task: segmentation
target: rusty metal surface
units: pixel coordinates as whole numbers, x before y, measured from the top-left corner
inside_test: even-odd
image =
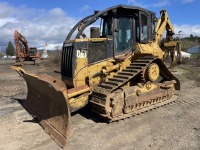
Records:
[[[156,89],[146,92],[139,94],[141,95],[134,94],[136,95],[127,95],[125,99],[126,106],[133,106],[133,105],[142,103],[146,101],[152,100],[153,99],[157,99],[155,98],[160,97],[167,96],[166,90],[161,90],[160,88],[156,88]]]
[[[64,83],[59,79],[48,75],[44,75],[36,76],[26,73],[23,69],[17,68],[12,68],[14,69],[24,78],[27,84],[28,90],[28,95],[23,105],[24,107],[32,116],[36,117],[37,121],[52,138],[53,139],[62,147],[66,145],[69,134],[69,130],[70,114],[67,96],[67,90]]]
[[[133,111],[131,111],[128,113],[124,114],[120,116],[118,116],[108,121],[112,122],[118,120],[119,120],[133,116],[140,114],[144,112],[146,112],[150,110],[154,110],[153,109],[161,107],[168,104],[172,103],[178,99],[178,95],[173,95],[171,98],[166,100],[166,99],[151,100],[146,106],[142,107],[142,104],[141,107],[138,108]]]

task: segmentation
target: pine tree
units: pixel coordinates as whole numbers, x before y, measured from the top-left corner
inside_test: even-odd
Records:
[[[6,54],[10,56],[13,56],[15,53],[15,49],[11,41],[10,40],[6,49]]]

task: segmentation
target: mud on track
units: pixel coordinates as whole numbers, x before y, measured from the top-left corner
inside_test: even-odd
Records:
[[[64,149],[74,150],[75,149],[81,149],[114,150],[118,149],[122,150],[147,149],[153,150],[158,149],[200,149],[200,72],[200,68],[187,65],[181,65],[181,66],[173,70],[173,72],[181,81],[181,94],[178,100],[174,103],[127,119],[109,124],[105,123],[96,115],[85,108],[74,114],[71,119],[71,127],[72,135],[69,140],[67,145]],[[26,84],[20,76],[14,71],[9,68],[15,61],[6,61],[0,60],[0,140],[0,149],[35,149],[39,150],[48,149],[55,149],[59,150],[60,148],[45,132],[27,112],[23,108],[20,104],[26,97],[27,91]],[[29,65],[22,67],[29,72],[34,73],[41,73],[45,72],[52,75],[59,76],[59,74],[53,73],[53,70],[59,70],[56,66],[51,67],[42,65],[39,66]]]

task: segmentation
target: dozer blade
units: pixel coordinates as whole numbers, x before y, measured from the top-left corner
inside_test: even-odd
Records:
[[[22,104],[27,111],[38,120],[39,123],[50,136],[63,148],[66,144],[67,139],[69,135],[69,131],[70,113],[68,104],[67,93],[67,89],[65,85],[60,79],[47,75],[41,75],[37,76],[30,74],[26,73],[22,68],[17,67],[13,67],[11,68],[15,70],[25,79],[28,89],[28,93],[27,98],[24,103],[25,104]]]

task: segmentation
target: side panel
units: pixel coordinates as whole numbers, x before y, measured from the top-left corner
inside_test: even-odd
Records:
[[[108,62],[108,59],[113,57],[113,50],[112,45],[113,41],[111,39],[105,38],[91,38],[89,39],[85,38],[83,39],[79,39],[72,41],[66,41],[66,42],[63,47],[62,57],[61,70],[62,78],[68,87],[78,87],[87,84],[91,86],[92,85],[96,84],[100,81],[100,77],[93,77],[93,75],[101,71],[103,67],[113,65],[113,63]]]

